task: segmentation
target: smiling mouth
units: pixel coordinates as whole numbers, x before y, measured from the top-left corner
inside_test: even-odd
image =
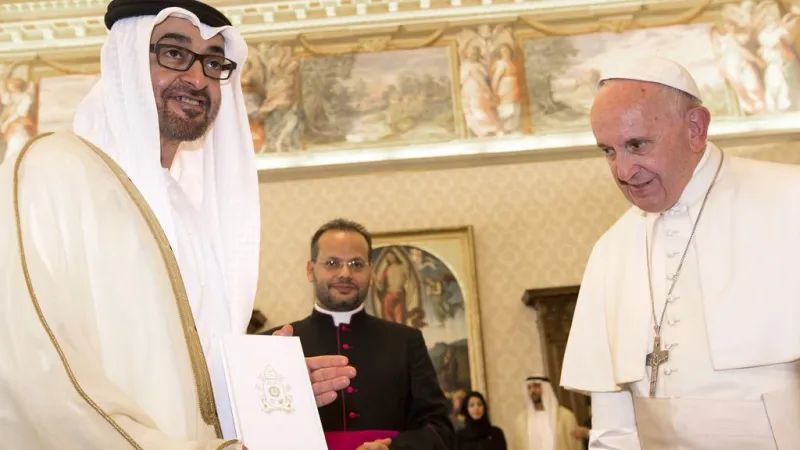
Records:
[[[357,290],[355,286],[345,285],[334,285],[333,288],[339,291],[345,292],[349,292]]]
[[[204,100],[183,96],[177,96],[172,98],[180,103],[196,107],[204,106],[205,104]]]
[[[645,187],[650,185],[653,181],[653,179],[650,180],[646,182],[637,184],[631,183],[626,183],[628,186],[634,189],[641,189]]]

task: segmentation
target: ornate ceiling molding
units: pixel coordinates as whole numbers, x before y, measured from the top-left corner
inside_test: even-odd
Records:
[[[379,33],[387,28],[398,27],[417,32],[448,25],[515,20],[519,18],[535,18],[536,24],[567,24],[579,17],[584,21],[593,18],[623,23],[640,14],[669,16],[699,5],[718,6],[739,0],[637,0],[337,0],[290,0],[256,3],[251,0],[218,0],[211,2],[226,14],[249,41],[297,39],[347,34]],[[107,34],[102,19],[108,0],[67,0],[15,1],[0,4],[0,60],[17,60],[43,56],[67,58],[96,53]]]

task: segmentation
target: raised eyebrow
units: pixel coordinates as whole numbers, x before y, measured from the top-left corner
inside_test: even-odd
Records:
[[[191,38],[185,35],[178,33],[167,33],[158,39],[158,43],[164,40],[172,40],[177,41],[181,43],[185,43],[189,44],[192,42]]]
[[[206,47],[205,53],[210,54],[216,54],[222,56],[226,55],[225,54],[224,47],[217,45],[212,45],[207,48]]]

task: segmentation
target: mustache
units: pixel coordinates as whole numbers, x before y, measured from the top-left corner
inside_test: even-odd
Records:
[[[350,277],[338,277],[340,278],[333,279],[329,284],[329,285],[340,284],[345,284],[354,285],[355,287],[356,284],[354,279]]]
[[[184,96],[201,98],[204,102],[204,106],[210,105],[210,95],[207,86],[200,90],[196,90],[189,87],[182,86],[180,87],[171,86],[162,91],[162,98]]]

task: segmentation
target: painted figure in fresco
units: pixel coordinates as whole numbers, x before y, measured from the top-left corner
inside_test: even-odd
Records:
[[[266,131],[264,127],[263,122],[259,115],[259,110],[263,101],[266,96],[265,91],[265,78],[263,66],[258,58],[253,56],[258,53],[250,48],[249,56],[245,61],[242,67],[241,78],[242,91],[244,98],[255,151],[260,152],[266,149]]]
[[[512,133],[519,130],[521,111],[519,81],[519,69],[513,59],[514,55],[514,49],[510,44],[501,43],[497,52],[498,58],[493,62],[491,71],[492,79],[492,89],[496,96],[497,102],[496,108],[499,122],[499,129],[498,134]]]
[[[514,40],[510,32],[500,25],[494,28],[485,25],[478,27],[477,31],[466,29],[462,30],[457,39],[459,50],[460,63],[461,105],[467,127],[471,133],[478,137],[505,135],[519,131],[521,109],[519,91],[518,67],[514,61]]]
[[[784,11],[776,0],[763,0],[758,3],[752,0],[744,0],[739,5],[729,4],[724,7],[722,13],[724,19],[721,32],[712,28],[710,38],[719,70],[736,96],[741,111],[746,115],[787,112],[800,109],[800,60],[793,41],[800,7],[794,6]]]
[[[427,326],[426,315],[422,305],[423,297],[423,280],[418,272],[419,268],[414,265],[406,248],[397,246],[384,249],[375,256],[374,271],[373,275],[374,283],[371,294],[372,302],[371,310],[378,316],[386,320],[407,325],[421,329]]]
[[[798,7],[793,7],[791,11],[782,16],[779,5],[774,1],[763,1],[756,7],[756,14],[759,19],[760,29],[758,33],[758,41],[760,45],[760,55],[765,62],[764,77],[767,110],[771,112],[783,112],[800,109],[800,61],[794,49],[793,38],[798,19]]]
[[[470,131],[479,137],[489,136],[495,134],[499,128],[499,121],[496,110],[497,100],[489,82],[489,73],[483,61],[481,46],[473,46],[468,48],[467,54],[460,67],[461,101],[466,123]]]
[[[406,321],[406,297],[405,286],[410,277],[409,269],[403,264],[394,252],[389,252],[386,256],[386,265],[379,273],[376,282],[379,290],[382,294],[382,319],[404,324]]]
[[[266,53],[265,64],[267,70],[266,83],[266,97],[259,111],[274,142],[267,141],[268,151],[283,152],[300,150],[299,133],[300,118],[299,113],[300,67],[300,60],[293,56],[291,48],[284,45],[272,45]]]
[[[13,159],[21,150],[30,138],[34,136],[36,129],[32,114],[34,102],[33,83],[14,77],[9,77],[4,84],[5,89],[0,92],[0,102],[2,106],[0,114],[0,133],[5,144],[5,152],[0,155],[0,162]]]
[[[735,93],[741,111],[747,115],[753,115],[765,112],[765,96],[761,73],[765,66],[763,60],[751,49],[754,42],[753,33],[743,27],[743,21],[750,18],[743,19],[740,7],[733,5],[725,5],[730,7],[723,13],[726,17],[722,26],[725,31],[721,33],[712,27],[711,34],[711,42],[719,71]]]
[[[299,102],[300,78],[300,60],[293,55],[290,47],[278,44],[274,45],[261,44],[257,49],[252,49],[242,69],[242,87],[247,106],[249,120],[254,141],[254,147],[258,153],[271,152],[288,152],[301,150],[300,133],[301,124]]]

